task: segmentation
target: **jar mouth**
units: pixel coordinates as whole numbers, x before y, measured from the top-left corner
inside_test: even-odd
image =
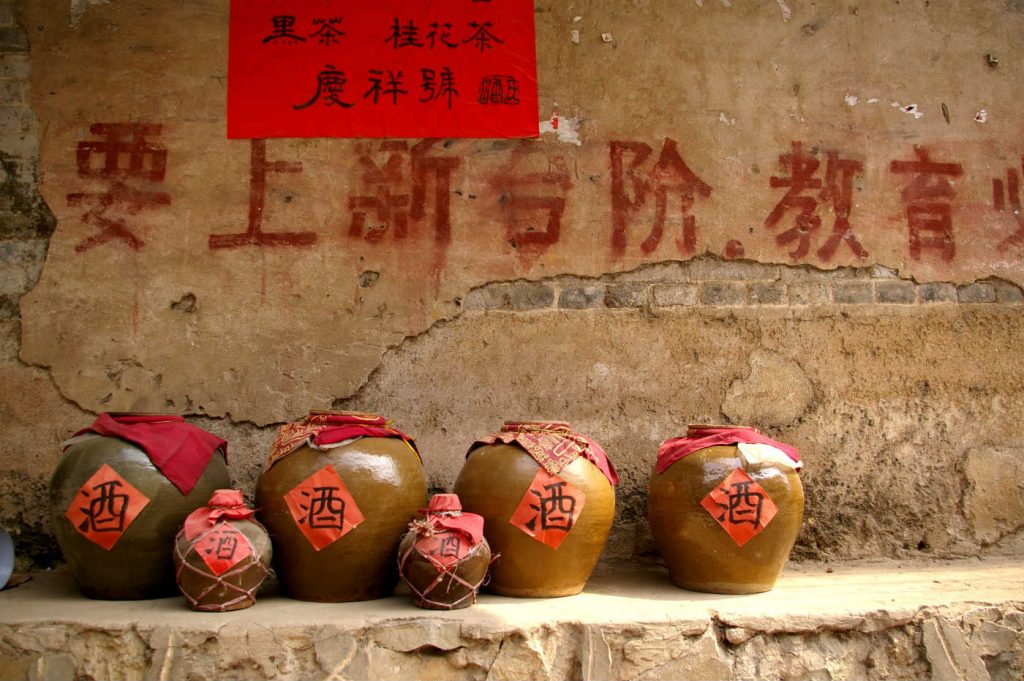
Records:
[[[244,506],[244,498],[241,490],[231,489],[219,489],[214,491],[207,505],[213,508],[234,508]]]
[[[571,431],[571,427],[569,423],[564,421],[548,420],[506,420],[503,425],[502,430],[512,430],[524,428],[531,429],[554,430],[564,430]]]
[[[379,414],[371,412],[344,410],[309,410],[308,416],[341,416],[358,420],[377,421],[383,417]]]
[[[123,417],[143,417],[156,418],[177,419],[182,417],[178,414],[157,412],[135,411],[113,411],[105,413],[114,418]]]
[[[427,509],[421,511],[428,514],[438,514],[442,515],[461,514],[462,510],[461,502],[457,494],[445,493],[440,493],[433,496],[429,501]]]
[[[759,432],[757,428],[752,426],[713,424],[689,424],[687,428],[687,437],[705,436],[723,432],[740,430],[745,431]]]

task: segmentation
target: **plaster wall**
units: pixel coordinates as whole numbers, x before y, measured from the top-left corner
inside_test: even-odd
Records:
[[[3,285],[0,301],[0,521],[17,531],[22,558],[42,566],[57,559],[44,516],[46,483],[64,437],[106,410],[177,411],[229,439],[235,480],[249,491],[279,423],[328,407],[380,410],[420,440],[432,487],[451,485],[468,444],[509,418],[562,418],[604,444],[624,475],[608,558],[651,554],[643,497],[658,443],[697,421],[753,424],[798,447],[806,458],[807,522],[795,555],[800,558],[1021,554],[1024,519],[1021,337],[1024,240],[1019,188],[1024,142],[1020,113],[1024,65],[1015,59],[1024,18],[1022,3],[892,2],[536,2],[541,132],[538,140],[228,140],[224,137],[228,2],[25,2],[0,3],[0,116]],[[408,208],[359,213],[352,199],[384,192],[408,197]],[[146,140],[113,160],[118,177],[97,172],[110,158],[112,129]]]

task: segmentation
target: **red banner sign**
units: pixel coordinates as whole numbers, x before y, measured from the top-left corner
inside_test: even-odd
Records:
[[[231,0],[228,82],[228,138],[307,137],[456,137],[495,138],[539,136],[533,0],[377,0],[371,3],[334,0]]]

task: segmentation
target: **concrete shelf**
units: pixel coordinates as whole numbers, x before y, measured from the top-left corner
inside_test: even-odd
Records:
[[[594,576],[584,594],[561,599],[513,599],[485,595],[470,609],[448,612],[418,610],[404,596],[347,604],[307,603],[268,593],[251,609],[221,614],[191,612],[180,598],[122,602],[92,601],[81,597],[67,574],[40,574],[28,583],[0,593],[0,679],[129,678],[174,679],[445,678],[490,679],[881,678],[1020,678],[1024,665],[1024,565],[1013,561],[972,561],[847,565],[790,567],[772,592],[744,597],[690,593],[671,586],[664,571],[651,567],[611,567]]]

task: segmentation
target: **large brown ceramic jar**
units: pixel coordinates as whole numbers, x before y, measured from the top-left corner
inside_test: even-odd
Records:
[[[802,523],[804,498],[798,471],[801,465],[795,449],[759,434],[756,429],[721,426],[690,426],[687,436],[663,442],[649,488],[648,517],[654,539],[669,568],[671,580],[680,588],[711,593],[742,594],[769,591],[774,585],[795,542]]]
[[[446,610],[465,608],[474,604],[480,586],[486,577],[491,560],[491,551],[483,534],[484,522],[480,515],[463,512],[458,495],[452,494],[437,494],[432,497],[423,519],[414,520],[400,545],[398,555],[398,567],[401,578],[409,588],[416,606],[427,609]]]
[[[167,596],[176,593],[172,552],[175,534],[190,513],[205,504],[215,490],[231,485],[224,455],[226,442],[184,421],[180,416],[103,414],[88,428],[78,433],[66,444],[64,455],[51,479],[50,514],[56,537],[73,575],[86,597],[101,599],[140,599]]]
[[[486,540],[497,557],[492,567],[488,589],[500,595],[519,597],[553,597],[573,595],[582,591],[604,547],[614,518],[616,474],[606,454],[595,441],[572,431],[566,422],[506,422],[500,433],[480,439],[471,447],[454,487],[466,511],[484,516]]]
[[[258,516],[271,535],[274,546],[274,565],[279,579],[287,594],[297,599],[324,602],[339,602],[375,599],[390,595],[398,581],[396,563],[397,549],[409,523],[426,501],[426,479],[414,442],[378,415],[343,412],[313,412],[305,420],[282,427],[267,466],[257,483],[256,500]]]
[[[192,609],[199,611],[223,612],[247,608],[255,603],[256,593],[269,572],[273,549],[266,529],[252,517],[256,511],[246,507],[241,490],[221,489],[214,493],[206,507],[198,509],[188,516],[175,541],[174,558],[178,587]]]

